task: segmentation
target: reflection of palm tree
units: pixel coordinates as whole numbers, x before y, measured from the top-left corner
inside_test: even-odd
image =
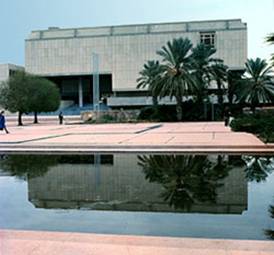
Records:
[[[246,167],[245,171],[246,173],[246,177],[248,181],[254,181],[258,182],[265,181],[269,174],[273,172],[274,168],[274,160],[273,158],[256,156],[247,156],[245,155],[241,157],[246,164]]]
[[[163,185],[164,191],[162,195],[165,201],[168,201],[169,205],[174,207],[176,209],[190,209],[193,203],[202,202],[215,202],[217,196],[216,189],[222,185],[217,181],[228,175],[228,168],[222,157],[219,157],[216,163],[212,163],[207,156],[177,155],[159,155],[149,156],[143,155],[145,156],[138,156],[139,162],[138,164],[143,167],[146,179],[147,179],[151,182],[157,182]]]
[[[33,178],[38,176],[42,176],[48,171],[50,166],[57,164],[57,160],[59,156],[47,155],[7,155],[3,157],[2,157],[0,161],[0,167],[3,171],[8,172],[12,175],[24,179],[27,174],[28,178]]]
[[[270,217],[274,219],[274,205],[270,205],[269,208]]]
[[[274,230],[270,229],[267,229],[264,231],[267,238],[273,240],[274,240]],[[270,205],[268,210],[271,218],[274,219],[274,205]]]

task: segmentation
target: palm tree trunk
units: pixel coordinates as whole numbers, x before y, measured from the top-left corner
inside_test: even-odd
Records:
[[[153,95],[152,98],[153,106],[157,106],[158,104],[157,96]]]
[[[177,106],[176,104],[176,109],[177,119],[178,121],[182,121],[182,116],[183,112],[182,109],[183,111],[182,107],[183,109],[182,104],[182,97],[180,96],[176,96]]]
[[[223,92],[221,87],[221,83],[219,79],[217,81],[217,87],[218,93],[217,91],[218,95],[218,104],[221,105],[223,104]]]
[[[251,105],[250,110],[251,108],[252,113],[255,114],[256,110],[256,105]]]
[[[32,123],[37,124],[38,124],[38,119],[37,112],[34,112],[34,122]]]
[[[19,111],[18,114],[18,126],[23,126],[22,119],[22,112]]]

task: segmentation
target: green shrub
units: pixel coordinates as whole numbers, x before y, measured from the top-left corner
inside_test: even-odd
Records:
[[[231,127],[233,131],[249,132],[255,134],[259,135],[264,141],[269,142],[273,142],[274,140],[274,112],[272,111],[265,111],[267,112],[262,111],[254,114],[250,114],[242,115],[234,119],[231,124]]]
[[[176,111],[176,105],[157,105],[159,106],[154,106],[142,108],[138,117],[139,120],[158,121],[173,122],[177,122]],[[206,120],[211,120],[212,116],[212,105],[207,102],[206,109],[204,103],[194,102],[191,100],[183,103],[182,107],[183,111],[182,121],[205,121],[205,110],[206,112]],[[215,105],[214,108],[215,113],[214,114],[214,120],[222,120],[222,107]]]
[[[159,121],[163,121],[167,122],[176,121],[176,115],[175,106],[159,105],[158,106],[154,106],[142,108],[138,117],[138,120]]]

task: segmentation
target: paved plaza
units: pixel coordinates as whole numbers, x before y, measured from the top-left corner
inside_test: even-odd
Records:
[[[229,127],[225,127],[223,122],[200,122],[178,123],[148,123],[104,124],[75,124],[59,125],[56,123],[26,124],[28,125],[20,127],[10,123],[9,128],[10,134],[0,133],[0,149],[2,152],[15,151],[37,152],[41,151],[56,152],[87,152],[91,151],[96,152],[110,151],[117,152],[134,152],[138,151],[159,152],[220,152],[271,152],[274,148],[272,145],[266,145],[254,135],[242,132],[232,132]]]

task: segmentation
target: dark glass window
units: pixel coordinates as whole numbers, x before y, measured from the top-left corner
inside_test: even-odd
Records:
[[[204,32],[200,33],[200,43],[202,43],[206,45],[209,45],[215,47],[215,32]]]

